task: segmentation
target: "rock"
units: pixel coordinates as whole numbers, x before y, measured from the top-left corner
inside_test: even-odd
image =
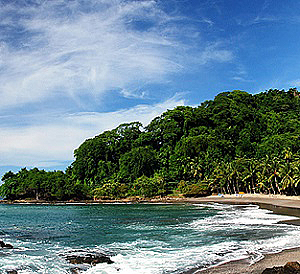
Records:
[[[297,262],[287,262],[286,265],[278,267],[268,268],[267,268],[261,273],[264,274],[295,274],[299,273],[300,274],[300,264]]]
[[[294,271],[296,273],[295,271],[299,271],[297,273],[299,272],[300,274],[300,264],[297,262],[288,262],[284,267],[285,270],[288,271]]]
[[[84,255],[70,255],[66,256],[66,260],[69,262],[73,264],[89,264],[94,266],[95,265],[99,263],[105,263],[110,264],[114,263],[108,256],[101,254],[86,254]]]
[[[13,249],[13,246],[10,244],[5,244],[4,248],[11,249]]]
[[[264,274],[281,274],[285,273],[283,271],[283,267],[275,267],[271,268],[267,268],[261,273]]]
[[[13,246],[11,244],[7,244],[2,241],[0,241],[0,244],[1,248],[13,249]]]
[[[78,274],[84,272],[88,270],[90,266],[83,264],[81,265],[79,265],[75,267],[71,267],[69,270],[71,274]]]
[[[10,274],[18,274],[17,270],[7,270],[7,272],[5,273]]]
[[[78,268],[71,268],[70,271],[72,274],[76,274],[80,273],[80,269]]]

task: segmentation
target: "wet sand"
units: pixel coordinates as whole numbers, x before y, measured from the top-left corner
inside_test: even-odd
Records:
[[[241,196],[226,195],[223,197],[217,196],[213,196],[202,198],[189,199],[189,203],[207,203],[211,202],[218,203],[241,204],[254,204],[258,205],[262,208],[272,210],[274,213],[283,215],[300,217],[300,197],[293,197],[277,195],[254,195],[239,195]],[[285,250],[279,253],[269,254],[264,255],[264,258],[253,264],[247,259],[233,261],[204,270],[193,269],[185,273],[187,274],[232,274],[251,273],[255,274],[262,273],[267,268],[271,268],[275,266],[282,266],[289,262],[297,261],[300,262],[300,248],[294,248]],[[300,225],[300,219],[285,221],[283,222],[286,223],[296,225]],[[300,247],[300,243],[297,243]]]

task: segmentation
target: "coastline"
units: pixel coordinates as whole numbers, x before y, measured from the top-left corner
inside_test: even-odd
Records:
[[[58,201],[30,200],[16,200],[14,201],[0,200],[0,204],[25,205],[72,205],[77,206],[107,204],[124,204],[147,203],[160,204],[158,203],[167,204],[187,204],[185,203],[194,204],[208,203],[239,204],[251,204],[258,205],[260,208],[269,210],[276,214],[297,217],[299,218],[282,222],[285,223],[300,226],[300,201],[300,196],[271,195],[259,194],[244,194],[242,195],[224,195],[220,196],[216,195],[206,197],[192,198],[175,197],[151,198],[128,198],[111,200],[107,199],[103,200]]]
[[[267,254],[264,255],[264,258],[253,264],[247,259],[244,259],[233,261],[228,262],[202,270],[195,269],[189,272],[186,272],[186,274],[239,274],[243,273],[248,274],[260,274],[267,268],[272,268],[275,266],[284,266],[288,262],[292,262],[296,261],[300,259],[300,247],[296,247],[298,248],[287,249],[277,253]]]
[[[267,268],[271,268],[275,266],[283,266],[288,262],[300,261],[300,242],[298,247],[283,250],[277,253],[264,254],[264,258],[252,264],[249,259],[236,260],[223,263],[219,265],[210,267],[206,269],[192,269],[184,273],[186,274],[238,274],[243,273],[260,274]],[[190,202],[197,203],[208,203],[212,202],[230,204],[253,204],[257,205],[261,208],[269,210],[276,214],[296,217],[300,218],[300,198],[295,196],[271,195],[247,194],[245,195],[226,195],[223,197],[218,196],[216,197],[212,196],[203,198],[194,199]],[[294,219],[292,220],[282,221],[282,223],[300,226],[300,219]]]
[[[185,203],[194,204],[217,203],[224,204],[252,204],[257,205],[261,208],[270,210],[275,214],[297,217],[300,218],[300,197],[296,196],[270,195],[252,194],[246,194],[242,195],[235,195],[213,196],[197,198],[171,198],[141,199],[104,200],[98,201],[79,201],[57,202],[35,201],[29,201],[23,200],[12,202],[0,200],[0,204],[18,204],[23,205],[25,204],[32,205],[36,204],[41,205],[72,205],[76,206],[121,203],[125,204],[142,203],[185,204]],[[226,262],[216,266],[212,266],[206,269],[193,268],[183,273],[187,274],[216,274],[227,274],[250,273],[256,274],[261,273],[267,268],[271,268],[275,266],[282,266],[291,261],[300,261],[300,242],[298,247],[284,250],[278,253],[264,254],[264,257],[260,260],[251,264],[250,259],[244,259]],[[292,220],[283,221],[282,223],[300,226],[300,219],[294,219]]]

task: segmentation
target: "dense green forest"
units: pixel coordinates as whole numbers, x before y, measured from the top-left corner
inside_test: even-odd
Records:
[[[123,124],[112,130],[106,131],[91,139],[86,140],[74,152],[75,159],[65,172],[59,171],[47,172],[36,168],[29,170],[24,168],[17,173],[7,172],[2,179],[4,183],[0,188],[0,195],[9,199],[29,198],[51,200],[88,199],[95,197],[102,198],[119,198],[131,196],[148,197],[183,194],[187,196],[198,196],[213,193],[266,193],[300,195],[300,94],[295,88],[288,91],[274,89],[254,95],[241,91],[224,92],[217,95],[214,100],[205,101],[199,107],[179,106],[154,119],[145,127],[139,122]]]

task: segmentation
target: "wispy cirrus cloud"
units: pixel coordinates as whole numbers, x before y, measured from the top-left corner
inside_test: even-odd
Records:
[[[197,52],[187,43],[179,39],[184,34],[184,30],[172,23],[182,19],[175,15],[171,16],[164,12],[155,1],[126,1],[116,0],[112,1],[94,0],[84,3],[80,1],[35,1],[34,5],[26,5],[26,1],[14,2],[7,4],[2,4],[1,14],[3,30],[1,32],[2,42],[0,48],[1,67],[0,80],[3,84],[0,89],[2,97],[0,108],[44,100],[62,93],[73,99],[85,90],[97,96],[114,89],[126,90],[125,96],[135,96],[136,84],[144,85],[148,83],[163,82],[172,74],[179,72],[186,66],[186,58],[190,51],[194,51],[192,55],[201,58],[201,62],[205,63],[211,60],[223,62],[232,58],[232,53],[227,50],[221,50],[217,48],[203,47],[201,51]],[[132,91],[133,95],[127,92]]]
[[[35,7],[23,7],[21,19],[10,18],[9,22],[13,24],[17,19],[17,27],[8,24],[8,28],[20,28],[20,35],[22,39],[15,37],[9,38],[9,42],[3,42],[1,48],[1,66],[0,81],[5,84],[1,86],[2,99],[0,106],[6,106],[25,103],[40,100],[55,95],[60,92],[66,93],[72,97],[85,90],[98,94],[114,88],[124,88],[129,89],[134,81],[161,81],[166,74],[176,71],[177,67],[173,54],[174,47],[165,39],[151,30],[147,31],[147,38],[143,31],[139,32],[126,27],[131,17],[138,18],[148,10],[152,11],[150,18],[155,16],[155,2],[145,1],[122,4],[115,1],[114,5],[101,1],[104,7],[95,5],[96,11],[82,12],[79,3],[70,8],[69,2],[59,1],[56,5],[46,2]],[[10,5],[6,10],[13,14],[18,13],[15,9],[20,7]],[[69,12],[65,11],[62,15],[52,14],[67,6],[69,7]],[[22,40],[22,44],[13,46],[12,41],[17,44]],[[156,15],[156,19],[160,19],[161,15]],[[160,49],[163,45],[166,49]],[[70,18],[69,13],[73,13]]]
[[[201,64],[205,64],[211,62],[228,62],[233,60],[234,58],[233,52],[229,50],[220,48],[219,46],[219,43],[217,43],[206,47],[203,51],[199,56],[200,65]]]

